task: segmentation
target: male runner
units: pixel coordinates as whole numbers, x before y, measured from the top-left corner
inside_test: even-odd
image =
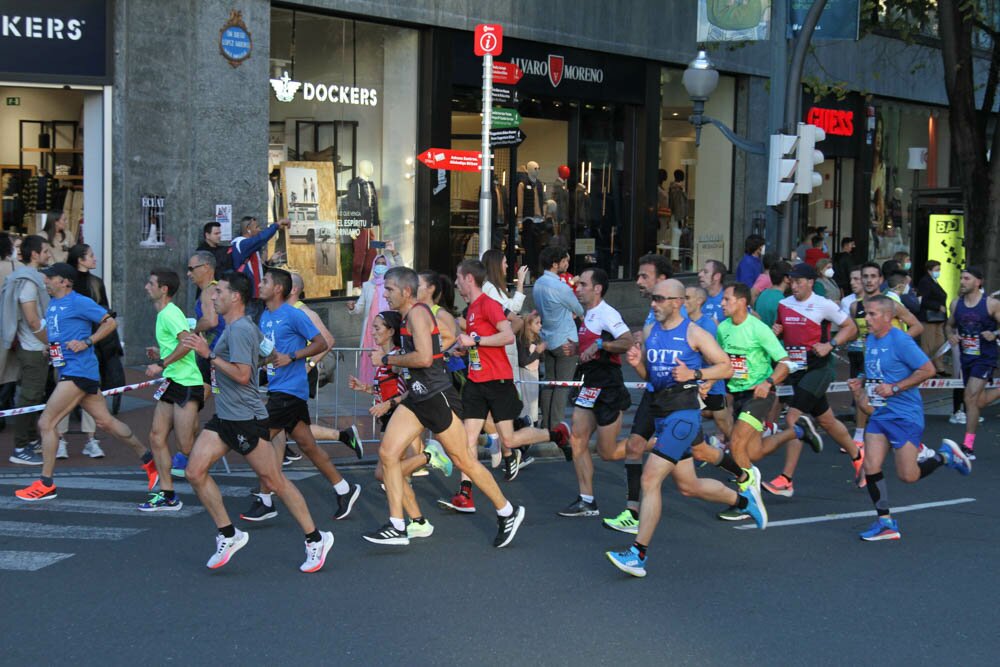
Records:
[[[300,567],[302,572],[315,572],[322,568],[334,540],[333,533],[317,530],[305,501],[298,489],[284,476],[273,449],[267,443],[267,413],[258,390],[262,332],[246,314],[246,305],[252,297],[251,281],[242,273],[231,271],[225,273],[212,290],[215,309],[226,321],[226,328],[213,351],[202,336],[189,334],[183,338],[182,344],[210,362],[212,391],[215,397],[216,415],[206,424],[196,440],[185,475],[217,527],[216,549],[206,565],[214,570],[227,564],[234,554],[248,543],[249,535],[235,528],[227,513],[221,493],[208,471],[230,449],[242,455],[264,484],[282,499],[305,534],[306,559]]]
[[[403,518],[404,505],[411,518],[419,524],[424,521],[412,490],[404,481],[401,460],[406,449],[426,427],[433,433],[455,465],[479,487],[495,506],[498,518],[498,532],[493,544],[499,548],[507,546],[513,539],[526,514],[523,506],[514,507],[503,495],[489,471],[469,452],[465,430],[455,410],[458,400],[444,362],[436,321],[428,305],[416,302],[419,283],[417,273],[407,267],[392,267],[384,277],[384,294],[389,306],[404,318],[401,332],[402,354],[384,356],[380,364],[400,368],[409,389],[406,397],[396,408],[385,430],[379,453],[389,505],[389,522],[379,529],[363,536],[368,541],[379,544],[408,545],[409,540]]]
[[[117,323],[105,309],[92,300],[73,291],[73,283],[77,274],[76,269],[65,263],[58,263],[40,270],[45,277],[45,289],[51,297],[46,313],[46,328],[34,334],[48,344],[50,362],[58,372],[59,380],[38,422],[38,428],[41,436],[43,461],[41,478],[27,487],[16,491],[15,495],[26,502],[57,498],[57,491],[53,478],[58,442],[57,425],[78,404],[94,418],[96,426],[128,445],[141,458],[150,491],[156,484],[159,477],[152,453],[135,437],[130,427],[112,416],[100,391],[100,376],[98,362],[93,346],[116,329]]]
[[[680,313],[680,305],[684,300],[684,286],[676,279],[657,283],[652,296],[657,324],[646,329],[644,345],[638,343],[629,350],[627,360],[648,383],[646,393],[651,393],[650,408],[656,423],[656,444],[645,464],[642,477],[642,499],[637,539],[629,548],[619,552],[605,552],[608,559],[618,568],[634,576],[645,577],[646,551],[660,518],[662,481],[672,474],[681,486],[691,486],[697,481],[712,490],[707,499],[737,504],[737,495],[716,480],[696,480],[690,449],[694,442],[703,442],[697,383],[702,380],[724,380],[733,374],[732,364],[713,336]],[[755,486],[749,485],[742,493],[741,503],[753,515],[762,529],[766,527],[767,517]]]
[[[866,456],[864,466],[868,491],[879,517],[868,530],[859,534],[864,541],[897,540],[901,537],[896,520],[891,517],[886,483],[881,467],[891,445],[897,476],[904,482],[913,483],[927,476],[943,464],[956,470],[963,475],[971,474],[972,465],[957,444],[950,440],[944,439],[940,450],[922,461],[917,459],[924,428],[924,408],[918,387],[922,382],[935,376],[936,372],[932,363],[915,342],[892,324],[895,313],[895,302],[883,295],[866,299],[866,314],[869,332],[866,342],[864,378],[851,378],[848,382],[858,404],[870,416],[865,435]]]
[[[834,416],[826,397],[827,390],[834,377],[833,359],[831,351],[857,336],[857,327],[835,302],[813,293],[813,285],[818,277],[813,266],[803,263],[795,266],[790,274],[792,295],[779,302],[778,318],[772,330],[782,339],[791,361],[797,365],[798,370],[788,377],[794,391],[786,418],[788,427],[792,428],[803,414],[811,415],[851,458],[855,481],[861,486],[865,485],[862,473],[863,448],[854,443],[845,426]],[[787,442],[785,467],[782,473],[763,486],[772,494],[790,497],[794,494],[793,477],[802,446],[797,438]],[[822,439],[811,438],[810,443],[816,453],[822,450]],[[830,336],[830,322],[841,328],[834,337]]]
[[[959,297],[952,302],[946,328],[948,340],[959,349],[963,380],[965,385],[964,398],[967,416],[962,451],[971,460],[975,460],[974,447],[981,409],[997,398],[1000,392],[995,391],[985,392],[986,385],[992,378],[998,363],[998,322],[1000,318],[1000,301],[982,293],[983,275],[980,269],[968,266],[960,275]]]
[[[707,392],[702,397],[706,409],[710,414],[723,438],[727,440],[732,429],[732,416],[727,407],[725,386],[725,382],[713,382]],[[703,311],[703,306],[707,300],[708,294],[702,287],[694,286],[685,288],[685,304],[689,319],[710,334],[715,339],[718,325],[716,320]],[[720,323],[724,318],[724,314],[719,319]]]
[[[158,351],[157,357],[146,369],[146,377],[156,377],[162,373],[164,380],[153,395],[156,402],[150,434],[150,445],[160,476],[160,490],[139,506],[140,511],[176,511],[182,507],[182,502],[176,498],[171,477],[171,459],[168,441],[170,433],[174,432],[180,453],[186,457],[190,455],[198,427],[198,414],[204,404],[204,387],[201,374],[190,349],[180,344],[181,337],[189,333],[188,321],[182,310],[172,302],[181,283],[175,271],[160,268],[152,271],[144,287],[157,312],[155,332]]]
[[[631,332],[619,313],[604,300],[609,284],[608,274],[602,269],[595,267],[583,271],[578,280],[577,296],[585,311],[584,321],[579,328],[580,363],[574,376],[583,382],[575,401],[572,421],[571,444],[579,491],[577,499],[558,513],[565,517],[598,516],[599,510],[593,494],[593,462],[589,447],[590,438],[596,429],[598,451],[602,458],[613,460],[620,457],[622,447],[616,442],[621,426],[623,412],[629,407],[631,400],[622,378],[620,354],[628,351],[634,340]]]
[[[707,260],[698,274],[699,285],[707,292],[706,300],[702,307],[703,313],[718,323],[724,319],[721,304],[723,297],[723,287],[727,271],[725,264],[717,260]]]
[[[324,477],[330,482],[337,497],[337,510],[333,518],[338,521],[348,516],[361,491],[360,484],[350,485],[340,474],[325,451],[319,448],[310,429],[311,420],[308,407],[308,383],[305,359],[327,350],[327,342],[305,314],[285,302],[292,285],[290,273],[273,267],[268,269],[260,286],[260,295],[266,307],[260,318],[260,329],[275,348],[267,359],[268,391],[267,405],[269,437],[272,441],[280,433],[290,434]],[[262,478],[260,488],[249,510],[240,516],[248,521],[263,521],[277,516],[268,482]],[[280,467],[283,456],[281,442],[276,449],[276,462]]]

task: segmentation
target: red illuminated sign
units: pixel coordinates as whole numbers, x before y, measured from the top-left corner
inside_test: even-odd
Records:
[[[831,109],[819,107],[813,107],[807,112],[805,122],[819,127],[825,131],[827,135],[848,136],[853,136],[855,130],[854,119],[854,112],[849,110]]]

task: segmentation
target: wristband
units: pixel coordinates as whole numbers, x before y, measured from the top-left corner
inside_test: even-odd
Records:
[[[87,337],[84,342],[87,346],[88,347],[92,347],[94,343],[91,337]]]
[[[596,344],[597,349],[599,350],[603,350],[603,343],[604,343],[603,339],[597,339]]]
[[[777,384],[776,383],[773,378],[772,376],[768,376],[764,381],[768,383],[773,387]]]
[[[696,369],[694,372],[694,380],[697,381],[701,381],[703,376],[702,377],[702,373],[700,369]]]
[[[164,362],[163,358],[159,358],[159,359],[153,361],[153,364],[161,366],[162,368],[166,368],[166,364]]]

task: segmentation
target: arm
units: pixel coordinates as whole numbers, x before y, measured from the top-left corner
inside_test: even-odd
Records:
[[[321,333],[317,333],[309,342],[307,346],[296,351],[291,355],[284,354],[276,351],[272,354],[274,368],[281,368],[301,359],[314,356],[324,352],[329,348],[328,344]]]
[[[572,289],[560,281],[559,286],[555,289],[557,300],[559,303],[569,309],[577,317],[581,317],[585,314],[583,308]]]
[[[688,327],[688,342],[691,347],[702,355],[703,359],[712,365],[701,368],[701,377],[705,380],[725,380],[731,378],[733,374],[733,370],[729,355],[722,350],[715,338],[707,331],[693,324]],[[687,382],[695,378],[695,372],[680,361],[674,371],[674,379],[681,382]]]
[[[255,236],[242,239],[233,246],[233,265],[237,268],[243,264],[247,258],[264,247],[277,232],[283,224],[284,221],[279,221],[268,226]]]
[[[208,287],[200,294],[200,299],[202,307],[202,317],[196,322],[195,333],[201,333],[209,331],[218,326],[218,315],[208,292]]]
[[[501,320],[494,325],[497,330],[496,334],[481,337],[478,346],[481,347],[503,347],[514,342],[515,338],[513,330],[510,322],[506,320]],[[476,343],[469,334],[462,333],[458,338],[460,343],[466,347],[475,347]]]
[[[923,330],[923,325],[909,309],[899,302],[896,302],[894,307],[896,317],[907,325],[907,334],[914,339],[919,337]]]
[[[867,394],[864,389],[864,382],[863,378],[851,378],[847,380],[848,386],[854,397],[856,407],[865,414],[870,416],[874,411],[870,404]]]
[[[44,328],[43,321],[40,316],[37,301],[20,302],[20,309],[25,321],[30,328],[32,332],[44,345],[48,345],[47,331]]]
[[[945,324],[945,332],[947,340],[953,345],[959,345],[959,339],[955,327],[956,327],[955,314],[958,300],[957,298],[950,303],[949,312],[949,316]]]
[[[989,315],[1000,322],[1000,301],[991,297],[987,297],[987,307]],[[983,339],[989,342],[995,341],[1000,335],[996,329],[992,331],[985,331],[982,333]]]
[[[177,361],[193,351],[181,344],[183,339],[189,332],[183,331],[178,333],[176,337],[178,344],[172,353],[165,358],[156,360],[147,366],[146,373],[146,377],[154,377],[161,373],[171,364]]]
[[[217,356],[210,360],[210,365],[240,385],[248,385],[251,380],[251,365],[243,363],[232,363]],[[205,339],[195,334],[182,334],[182,343],[188,350],[194,350],[201,358],[209,359],[212,354]]]
[[[905,379],[895,383],[881,383],[874,389],[882,398],[888,398],[894,395],[892,388],[894,384],[902,391],[918,386],[925,381],[935,377],[936,373],[936,369],[931,361],[927,361]]]
[[[316,313],[310,308],[303,308],[302,310],[307,316],[323,337],[327,344],[327,349],[322,352],[315,355],[311,355],[311,364],[316,365],[328,353],[329,349],[333,347],[335,343],[335,338]]]
[[[442,349],[448,349],[454,344],[458,336],[458,325],[453,315],[441,307],[436,316],[438,327],[441,337],[441,343]]]
[[[645,381],[648,377],[647,370],[645,364],[645,352],[644,347],[645,335],[641,343],[638,339],[631,348],[630,347],[626,355],[627,362],[634,368],[641,379]]]
[[[93,332],[89,338],[89,344],[85,341],[68,341],[67,348],[75,352],[79,352],[88,347],[91,347],[98,342],[111,334],[117,328],[117,324],[114,318],[109,315],[105,315],[104,319],[102,319],[97,329]]]

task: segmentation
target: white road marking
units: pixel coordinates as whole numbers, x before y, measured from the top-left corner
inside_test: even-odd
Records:
[[[148,529],[142,528],[126,528],[95,526],[71,525],[56,525],[30,522],[0,521],[0,536],[26,538],[49,539],[106,540],[112,540],[116,541],[131,537]]]
[[[13,496],[4,497],[0,496],[0,510],[19,510],[79,513],[101,515],[144,516],[150,516],[158,518],[186,518],[204,511],[203,506],[186,503],[180,511],[164,512],[141,512],[137,509],[139,502],[121,502],[98,500],[75,500],[59,498],[38,502],[25,502]]]
[[[857,512],[833,514],[795,519],[768,522],[767,528],[782,526],[796,525],[877,516],[875,510]],[[893,507],[891,511],[893,515],[908,512],[975,502],[975,498],[960,498],[952,500],[924,503],[899,507]],[[738,530],[756,530],[757,526],[752,524],[735,526],[733,527]]]
[[[54,480],[57,489],[81,489],[88,490],[133,492],[140,496],[139,501],[145,500],[144,494],[148,493],[148,482],[144,480],[109,479],[97,477],[56,476]],[[30,484],[38,478],[30,475],[21,477],[0,479],[0,485],[7,486],[25,486]],[[250,491],[249,487],[221,486],[219,488],[223,496],[235,497],[248,496]],[[182,494],[195,495],[191,486],[185,483],[174,482],[174,488],[177,493]]]
[[[0,570],[31,571],[35,571],[71,557],[75,554],[70,553],[15,551],[0,551]]]

